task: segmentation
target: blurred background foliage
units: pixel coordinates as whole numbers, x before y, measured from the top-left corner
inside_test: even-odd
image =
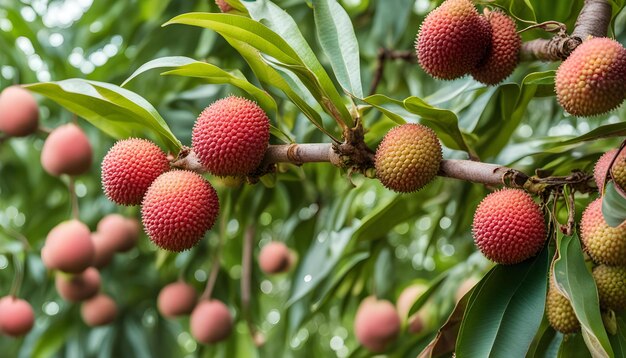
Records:
[[[217,187],[223,208],[216,228],[193,250],[176,255],[158,251],[144,235],[136,249],[115,257],[113,263],[102,270],[103,291],[115,298],[121,311],[114,325],[90,330],[81,322],[77,307],[58,298],[51,275],[43,267],[38,253],[50,228],[71,216],[67,178],[52,178],[41,169],[39,158],[45,134],[28,137],[1,141],[0,149],[0,295],[8,294],[16,263],[24,262],[26,275],[20,294],[33,305],[37,319],[35,328],[23,339],[0,338],[1,356],[34,357],[67,356],[119,357],[236,356],[293,357],[368,356],[355,340],[352,328],[355,310],[362,298],[373,293],[394,302],[403,288],[416,280],[441,283],[431,298],[432,327],[419,337],[403,333],[391,356],[414,356],[429,342],[454,307],[454,293],[464,278],[484,275],[491,265],[474,249],[470,228],[474,208],[491,188],[441,177],[416,194],[398,195],[384,189],[378,181],[348,176],[329,164],[281,165],[277,175],[264,183],[228,189],[217,177],[209,180]],[[160,25],[176,15],[194,11],[219,11],[212,1],[128,0],[106,1],[80,0],[0,0],[0,86],[80,78],[120,84],[138,67],[154,58],[179,55],[207,61],[225,69],[239,69],[250,79],[255,78],[241,57],[216,33],[198,28]],[[454,111],[459,116],[459,126],[473,138],[471,145],[483,161],[511,166],[530,174],[539,168],[564,176],[574,169],[590,171],[596,159],[606,150],[618,145],[617,135],[625,135],[624,107],[607,115],[584,120],[565,115],[555,101],[551,80],[521,85],[528,74],[556,70],[557,63],[524,62],[502,86],[486,87],[468,77],[449,82],[433,80],[414,63],[388,60],[377,92],[399,100],[418,95],[432,105]],[[226,240],[215,296],[228,304],[238,320],[234,333],[227,342],[210,347],[198,345],[188,334],[188,319],[166,320],[156,311],[156,297],[161,287],[181,276],[201,290],[207,279],[219,234]],[[341,0],[353,22],[361,51],[361,66],[364,88],[368,89],[374,74],[378,49],[411,50],[420,22],[439,1],[417,0]],[[237,87],[207,84],[197,79],[159,75],[154,70],[129,83],[127,87],[153,104],[183,144],[189,145],[192,123],[203,108],[229,94],[244,95]],[[298,253],[298,266],[287,274],[266,278],[254,264],[252,281],[252,318],[267,341],[263,347],[256,349],[241,316],[240,293],[242,238],[249,227],[255,232],[255,253],[270,240],[283,241]],[[81,121],[95,151],[91,173],[77,178],[76,192],[80,203],[80,218],[94,230],[98,220],[111,211],[138,217],[138,208],[119,208],[101,194],[99,163],[113,141],[88,123]],[[495,1],[518,17],[518,30],[526,26],[523,21],[563,21],[571,30],[583,0]],[[289,102],[276,96],[284,124],[298,143],[329,141]],[[291,15],[323,64],[330,69],[316,38],[312,10],[305,0],[275,1]],[[395,122],[371,110],[364,117],[367,143],[373,149]],[[69,121],[73,115],[40,96],[42,124],[49,129]],[[625,44],[626,15],[620,14],[613,20],[614,37]],[[525,40],[550,36],[537,28],[523,34]],[[466,153],[445,148],[444,158],[466,158]],[[17,238],[18,234],[27,237],[32,249],[24,251]],[[579,196],[578,214],[594,196]]]

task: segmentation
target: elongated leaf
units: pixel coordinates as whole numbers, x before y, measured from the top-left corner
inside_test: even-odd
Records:
[[[169,56],[155,59],[143,64],[128,77],[121,85],[123,87],[129,82],[136,77],[141,74],[150,70],[158,68],[171,67],[179,67],[188,64],[196,62],[197,61],[189,57],[181,56]]]
[[[498,265],[490,271],[472,293],[459,333],[456,349],[457,357],[523,357],[531,345],[532,339],[540,325],[543,315],[546,293],[546,274],[549,262],[546,248],[537,257],[515,265]]]
[[[324,285],[320,287],[319,293],[316,298],[316,300],[312,303],[311,308],[312,313],[318,311],[325,303],[330,301],[334,298],[336,298],[336,290],[353,268],[360,263],[365,260],[370,256],[370,252],[360,252],[351,255],[344,259],[343,258],[341,263],[337,265],[338,269],[333,273],[332,277],[327,280]]]
[[[434,279],[430,281],[430,285],[428,289],[419,296],[419,297],[413,304],[408,312],[407,316],[409,317],[418,311],[426,302],[444,281],[447,277],[450,271],[445,271],[439,275]]]
[[[615,355],[615,357],[622,358],[626,357],[626,323],[623,317],[617,316],[617,331],[615,335],[610,335],[609,338],[611,342]]]
[[[147,128],[155,133],[166,147],[173,152],[178,152],[181,144],[171,131],[166,123],[153,106],[138,94],[111,84],[80,79],[70,79],[61,81],[37,83],[25,86],[30,90],[41,94],[56,102],[75,114],[82,117],[106,133],[115,138],[123,138],[141,135]]]
[[[597,291],[594,280],[586,266],[578,236],[564,236],[559,233],[557,239],[558,257],[554,264],[554,272],[558,288],[570,301],[575,312],[581,324],[582,334],[588,349],[596,357],[612,357],[613,353],[601,318]]]
[[[591,358],[592,356],[585,345],[585,342],[581,335],[575,335],[563,340],[557,355],[558,358]]]
[[[620,194],[613,181],[609,181],[606,186],[602,202],[602,211],[604,218],[609,226],[616,227],[622,224],[626,219],[626,198]]]
[[[331,65],[340,84],[345,90],[358,98],[364,98],[361,80],[359,51],[359,47],[352,23],[350,18],[342,6],[335,0],[313,0],[314,15],[318,37],[324,51],[330,61]]]

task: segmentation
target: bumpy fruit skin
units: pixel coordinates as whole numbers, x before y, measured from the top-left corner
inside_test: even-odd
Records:
[[[215,1],[217,5],[223,13],[226,13],[232,10],[232,7],[224,0],[215,0]]]
[[[123,205],[136,205],[140,204],[147,189],[157,177],[170,169],[168,160],[165,153],[155,144],[145,139],[132,138],[116,142],[105,156],[102,162],[102,186],[107,197],[118,204]]]
[[[599,265],[593,269],[593,276],[597,286],[599,297],[601,307],[619,311],[626,310],[626,268],[622,267],[614,267],[603,265]]]
[[[197,302],[197,293],[194,287],[182,281],[178,281],[169,284],[162,288],[157,299],[157,306],[159,311],[163,316],[172,318],[174,317],[191,314]]]
[[[613,158],[617,152],[617,149],[612,149],[601,156],[596,163],[594,169],[594,177],[597,187],[601,192],[604,187],[604,182],[610,165]]]
[[[428,127],[418,124],[403,124],[392,129],[386,134],[376,151],[375,158],[376,175],[384,186],[396,192],[407,193],[419,190],[433,180],[439,170],[442,159],[442,152],[441,145],[435,133]]]
[[[191,315],[190,322],[191,334],[199,343],[210,344],[215,343],[226,339],[230,336],[233,326],[233,320],[230,312],[227,306],[223,303],[217,300],[203,300],[196,306]]]
[[[484,56],[489,45],[491,36],[489,26],[483,21],[470,0],[446,0],[443,4],[434,10],[426,17],[421,25],[416,42],[416,50],[419,63],[426,73],[436,78],[447,80],[458,78],[470,72]]]
[[[113,251],[122,252],[128,251],[135,246],[139,237],[139,233],[138,228],[132,221],[119,214],[109,214],[102,218],[98,224],[97,231],[103,240],[105,240]]]
[[[408,315],[412,306],[428,288],[427,285],[420,283],[416,283],[405,288],[401,293],[396,302],[396,306],[398,314],[402,320],[407,320],[408,331],[413,334],[418,334],[422,332],[429,323],[427,315],[429,307],[425,304],[415,313],[408,318]]]
[[[209,229],[213,226],[219,211],[219,202],[217,194],[209,182],[196,173],[190,171],[174,170],[163,174],[156,179],[147,191],[142,204],[142,220],[147,234],[156,245],[166,250],[177,252],[189,249],[198,243]]]
[[[262,271],[268,274],[274,274],[288,271],[291,265],[291,254],[287,246],[281,242],[272,242],[265,245],[261,250],[259,256],[259,265]]]
[[[70,220],[57,225],[48,233],[42,253],[42,259],[45,266],[49,269],[57,269],[64,272],[71,273],[79,273],[83,271],[92,264],[95,254],[95,250],[94,245],[91,239],[91,234],[88,227],[78,220]]]
[[[377,353],[385,351],[395,340],[400,333],[401,325],[401,320],[393,304],[385,300],[378,300],[373,296],[369,296],[362,301],[357,310],[354,323],[354,329],[357,340],[367,349],[372,352]]]
[[[74,124],[70,123],[61,126],[53,130],[46,139],[43,146],[41,154],[41,163],[43,167],[50,175],[57,176],[62,174],[75,175],[83,174],[89,170],[92,162],[92,148],[86,135],[81,128]]]
[[[471,72],[474,79],[488,85],[495,85],[501,82],[509,76],[515,69],[519,61],[519,53],[521,46],[521,38],[516,30],[515,21],[504,13],[497,11],[485,13],[485,17],[489,22],[491,29],[491,45],[488,49],[486,55]]]
[[[609,226],[604,219],[602,212],[602,199],[598,198],[588,205],[583,214],[580,224],[581,239],[584,245],[586,251],[595,262],[612,266],[626,266],[626,225],[621,225],[615,228]]]
[[[270,122],[265,112],[255,103],[244,98],[231,96],[215,102],[205,109],[198,117],[192,131],[192,146],[202,165],[211,173],[218,176],[228,176],[247,175],[254,171],[262,161],[269,142],[269,132]]]
[[[106,325],[112,323],[115,319],[117,315],[117,306],[114,300],[105,294],[100,294],[82,303],[81,308],[81,316],[84,322],[89,326],[93,327]]]
[[[552,278],[548,290],[546,302],[546,316],[551,326],[556,330],[564,334],[573,333],[580,331],[580,324],[569,301],[556,288]]]
[[[626,150],[622,150],[622,151],[618,156],[613,164],[611,168],[611,174],[615,184],[623,190],[626,190]]]
[[[27,301],[10,296],[6,296],[1,298],[0,299],[0,333],[15,337],[23,336],[31,330],[34,324],[35,319],[32,307]]]
[[[81,273],[74,275],[68,275],[57,273],[55,279],[55,284],[58,294],[65,300],[71,302],[78,302],[86,300],[95,296],[98,292],[100,288],[101,282],[100,274],[97,269],[90,267]]]
[[[585,117],[599,115],[613,110],[622,103],[626,95],[626,49],[617,41],[607,38],[592,38],[585,41],[575,49],[567,59],[561,63],[556,73],[555,86],[558,101],[563,108],[572,115]]]
[[[544,218],[540,207],[535,203],[530,195],[521,190],[508,188],[491,193],[478,205],[474,217],[472,230],[476,245],[487,258],[499,264],[514,264],[519,263],[537,254],[544,245],[546,238],[546,232]]]
[[[11,86],[4,89],[0,94],[0,131],[12,137],[21,137],[36,133],[39,123],[39,112],[37,102],[30,92],[18,86]]]

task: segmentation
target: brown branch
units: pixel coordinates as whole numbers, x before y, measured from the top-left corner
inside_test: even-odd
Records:
[[[374,73],[373,79],[370,88],[370,95],[374,94],[382,78],[384,72],[384,68],[387,60],[403,60],[409,62],[416,62],[417,60],[415,52],[411,50],[403,51],[398,51],[382,48],[380,48],[378,52],[376,66]]]

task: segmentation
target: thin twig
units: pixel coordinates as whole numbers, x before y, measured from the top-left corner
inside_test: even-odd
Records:
[[[18,297],[19,293],[24,277],[24,273],[23,264],[19,258],[17,254],[13,254],[13,258],[15,270],[15,274],[14,278],[9,294],[10,297]]]

